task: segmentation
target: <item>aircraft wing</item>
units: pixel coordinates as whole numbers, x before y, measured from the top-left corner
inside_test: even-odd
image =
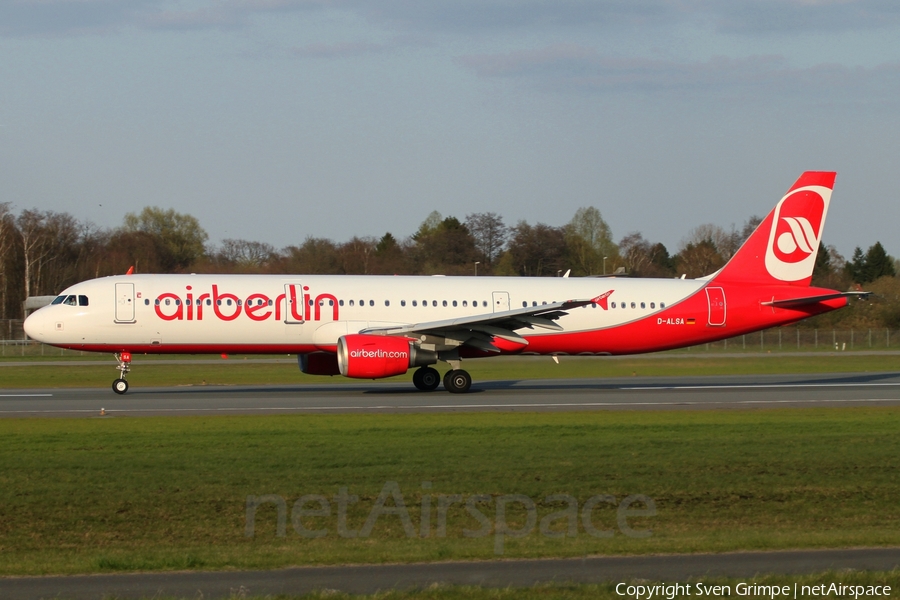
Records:
[[[872,292],[856,291],[849,291],[847,292],[838,292],[830,294],[787,299],[779,300],[775,299],[760,303],[764,306],[771,306],[779,308],[789,308],[813,304],[824,301],[844,297],[852,297],[865,298],[872,294]]]
[[[568,313],[565,311],[595,303],[605,298],[608,294],[592,299],[564,301],[506,311],[435,321],[378,328],[368,328],[358,332],[362,334],[379,335],[428,335],[455,341],[487,352],[501,352],[499,348],[492,343],[494,338],[500,338],[517,344],[528,345],[527,340],[514,331],[518,329],[532,329],[536,327],[560,332],[564,329],[554,321]]]

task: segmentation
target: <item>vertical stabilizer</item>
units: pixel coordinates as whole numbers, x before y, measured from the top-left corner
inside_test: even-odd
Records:
[[[773,283],[806,286],[810,283],[825,222],[836,173],[808,171],[802,174],[790,189],[714,279],[721,282]]]

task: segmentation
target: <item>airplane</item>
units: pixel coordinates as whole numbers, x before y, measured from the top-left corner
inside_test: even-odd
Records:
[[[473,379],[461,366],[461,360],[496,355],[620,355],[661,351],[715,341],[797,321],[846,306],[851,296],[865,296],[867,292],[844,292],[810,286],[836,172],[804,172],[724,267],[715,273],[698,279],[466,277],[418,276],[132,274],[94,279],[73,285],[24,321],[28,337],[61,348],[114,353],[119,373],[111,388],[120,395],[130,388],[126,380],[133,354],[296,354],[302,373],[377,380],[402,374],[414,368],[413,383],[420,391],[432,391],[442,384],[451,393],[468,393]],[[433,366],[440,362],[450,365],[443,378]]]

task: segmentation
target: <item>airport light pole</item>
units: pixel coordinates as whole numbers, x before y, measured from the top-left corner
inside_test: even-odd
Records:
[[[474,265],[475,271],[475,276],[477,276],[478,268],[479,263],[480,265],[480,261],[475,261]]]
[[[605,276],[606,272],[606,261],[608,257],[604,256],[603,259],[603,273]]]

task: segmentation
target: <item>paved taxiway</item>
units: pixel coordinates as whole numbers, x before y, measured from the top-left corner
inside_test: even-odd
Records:
[[[109,389],[0,390],[0,417],[43,416],[97,416],[102,408],[110,416],[189,415],[218,414],[284,414],[406,412],[628,410],[736,409],[750,408],[900,405],[900,373],[854,373],[849,374],[589,379],[489,381],[476,382],[468,395],[453,395],[440,390],[428,393],[415,390],[410,382],[380,382],[267,386],[209,386],[142,388],[136,379],[127,395],[118,396]]]

